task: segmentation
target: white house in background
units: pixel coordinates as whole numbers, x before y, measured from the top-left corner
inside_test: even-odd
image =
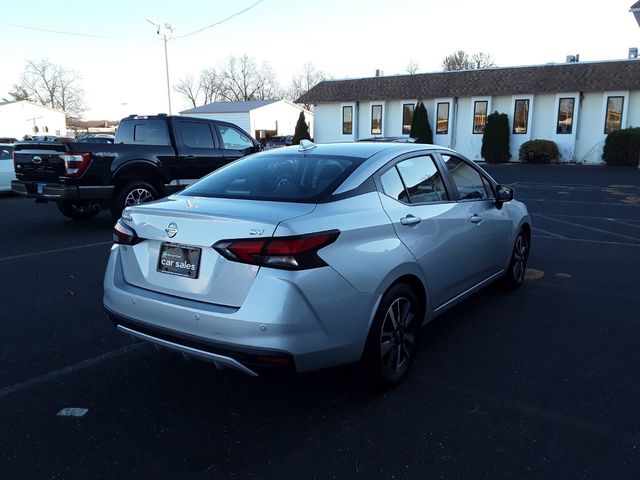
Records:
[[[304,112],[306,122],[309,126],[310,134],[313,138],[313,113],[299,106],[284,100],[255,100],[251,101],[229,102],[216,102],[180,112],[181,115],[226,121],[237,125],[258,139],[268,138],[278,135],[293,135],[300,112]]]
[[[66,118],[64,112],[56,110],[27,101],[13,101],[11,102],[0,102],[0,137],[10,137],[21,139],[26,135],[50,135],[67,136]]]
[[[415,106],[421,100],[427,109],[436,144],[456,149],[470,158],[479,160],[484,128],[488,114],[497,111],[509,116],[511,161],[518,161],[519,147],[529,139],[548,139],[557,143],[563,162],[601,163],[603,144],[609,131],[633,126],[640,127],[640,60],[587,62],[473,70],[341,80],[322,81],[297,101],[315,105],[315,141],[323,143],[355,140],[376,136],[408,136]]]

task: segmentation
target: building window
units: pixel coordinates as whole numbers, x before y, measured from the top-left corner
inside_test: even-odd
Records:
[[[371,135],[382,135],[382,105],[373,105],[371,113]]]
[[[528,119],[530,100],[528,99],[517,99],[515,101],[513,127],[512,134],[526,134],[528,130]]]
[[[560,98],[559,101],[558,114],[558,118],[556,132],[558,134],[571,134],[572,132],[575,101],[575,98]]]
[[[484,133],[485,126],[487,121],[488,101],[474,101],[474,110],[473,133],[476,134],[480,134]]]
[[[342,109],[342,133],[345,135],[351,135],[353,131],[352,127],[353,125],[353,106],[344,106]]]
[[[406,135],[410,134],[413,118],[415,106],[414,104],[403,104],[403,115],[402,134]]]
[[[437,103],[437,113],[436,134],[444,135],[448,134],[449,114],[449,102]]]
[[[608,134],[613,131],[621,129],[622,121],[624,97],[620,96],[607,97],[607,104],[604,133]]]

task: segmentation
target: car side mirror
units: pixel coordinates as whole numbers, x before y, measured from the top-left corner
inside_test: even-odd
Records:
[[[506,202],[513,200],[514,196],[514,188],[504,185],[498,184],[496,187],[496,200],[500,206],[501,205]]]

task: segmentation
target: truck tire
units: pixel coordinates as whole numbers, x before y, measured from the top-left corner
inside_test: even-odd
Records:
[[[144,181],[133,181],[124,185],[117,190],[115,196],[111,209],[112,218],[116,221],[120,218],[122,212],[126,207],[148,202],[160,198],[159,194],[155,187],[149,183]]]
[[[71,219],[80,221],[89,220],[95,217],[101,210],[100,204],[87,201],[79,201],[61,200],[56,202],[58,209],[62,214]]]

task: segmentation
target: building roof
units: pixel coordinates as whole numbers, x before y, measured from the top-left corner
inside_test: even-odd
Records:
[[[552,64],[535,66],[483,69],[382,77],[375,77],[347,80],[325,80],[300,97],[296,103],[315,103],[368,100],[416,99],[444,97],[485,96],[560,92],[620,90],[640,90],[640,60],[623,60],[617,61]]]
[[[639,1],[635,3],[630,7],[631,10],[640,9],[640,1]]]
[[[197,114],[210,113],[245,113],[279,101],[281,100],[271,99],[273,100],[256,100],[248,101],[226,102],[216,102],[205,105],[180,112],[182,114],[192,114],[199,113]]]

